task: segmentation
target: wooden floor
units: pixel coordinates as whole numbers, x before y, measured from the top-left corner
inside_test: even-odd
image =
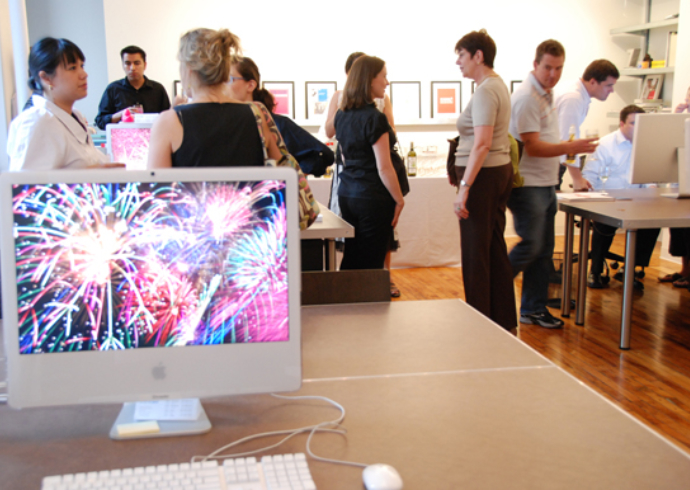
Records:
[[[656,277],[679,269],[675,264],[659,259],[659,243],[644,278],[645,290],[634,294],[631,350],[625,351],[618,349],[619,341],[622,283],[612,280],[609,289],[587,291],[585,326],[575,326],[575,313],[565,320],[564,329],[552,330],[530,325],[519,325],[519,338],[555,363],[640,420],[660,432],[686,450],[690,452],[690,291],[659,283]],[[400,288],[402,295],[397,301],[457,298],[464,299],[461,268],[430,268],[426,269],[396,269],[391,272],[392,279]],[[624,236],[618,234],[611,251],[623,254]],[[518,306],[521,282],[520,275],[516,281],[516,294]],[[560,295],[560,286],[554,286],[550,296]],[[560,316],[560,310],[550,310],[554,316]],[[563,248],[557,239],[557,250]]]

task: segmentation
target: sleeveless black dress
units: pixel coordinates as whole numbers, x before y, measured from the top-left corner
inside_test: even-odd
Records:
[[[248,104],[232,103],[199,103],[178,106],[174,108],[183,127],[183,141],[179,149],[172,154],[172,167],[212,167],[235,166],[264,166],[263,148],[254,114]]]

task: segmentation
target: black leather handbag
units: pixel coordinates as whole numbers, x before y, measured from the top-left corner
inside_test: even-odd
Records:
[[[456,154],[457,148],[459,144],[459,136],[452,139],[448,139],[449,149],[446,168],[450,184],[458,188],[460,183],[457,177],[456,170],[455,171]]]
[[[409,183],[405,166],[402,158],[395,147],[391,149],[391,160],[397,176],[398,180],[403,196],[407,195],[410,190]]]

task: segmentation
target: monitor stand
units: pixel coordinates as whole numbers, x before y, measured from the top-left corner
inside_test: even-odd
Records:
[[[687,158],[686,152],[684,147],[678,147],[677,150],[678,172],[678,193],[665,193],[660,196],[679,199],[685,199],[690,198],[690,158]]]
[[[138,402],[125,403],[111,429],[110,434],[110,439],[122,440],[190,435],[202,434],[211,430],[211,424],[199,400],[194,399],[198,404],[198,417],[194,420],[157,420],[143,421],[135,419],[135,410]],[[177,404],[180,400],[165,400],[156,402],[162,404]]]

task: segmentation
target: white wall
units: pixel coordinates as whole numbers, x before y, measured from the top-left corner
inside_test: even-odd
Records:
[[[147,74],[171,90],[173,80],[180,77],[175,56],[180,35],[195,27],[228,28],[241,37],[246,54],[259,64],[264,80],[295,81],[297,119],[304,119],[304,81],[337,80],[341,87],[344,80],[343,64],[349,52],[360,50],[387,60],[389,80],[418,80],[422,82],[422,107],[424,116],[429,118],[430,82],[437,80],[457,80],[461,77],[455,61],[454,46],[460,37],[471,30],[486,28],[498,45],[496,69],[506,81],[523,78],[530,70],[535,48],[543,40],[552,37],[562,42],[567,52],[564,80],[576,80],[590,61],[603,57],[622,65],[626,60],[626,48],[615,45],[609,34],[610,28],[642,22],[642,0],[582,0],[570,2],[554,2],[547,0],[491,0],[466,4],[427,0],[412,10],[373,0],[357,0],[335,3],[295,0],[291,2],[268,0],[260,4],[219,0],[148,0],[104,0],[106,39],[108,62],[108,80],[122,77],[118,50],[128,44],[138,44],[150,54]],[[606,112],[617,111],[625,104],[615,93],[605,104],[592,104],[591,113],[592,125],[607,133],[611,121],[606,121]],[[631,79],[619,81],[620,92],[629,101],[637,95],[639,81]],[[470,83],[463,83],[463,102],[470,99]]]
[[[89,122],[93,123],[103,91],[108,82],[106,48],[104,32],[104,25],[103,2],[91,0],[25,0],[27,12],[27,18],[30,46],[43,37],[67,38],[79,46],[86,58],[85,69],[89,75],[88,82],[89,86],[88,96],[75,104],[75,108],[84,114]],[[22,107],[25,101],[20,101]]]
[[[690,60],[690,0],[682,0],[680,5],[679,32],[676,57],[676,64],[674,76],[675,83],[673,93],[673,107],[682,102],[685,97],[688,87],[690,87],[690,63],[687,62]]]

